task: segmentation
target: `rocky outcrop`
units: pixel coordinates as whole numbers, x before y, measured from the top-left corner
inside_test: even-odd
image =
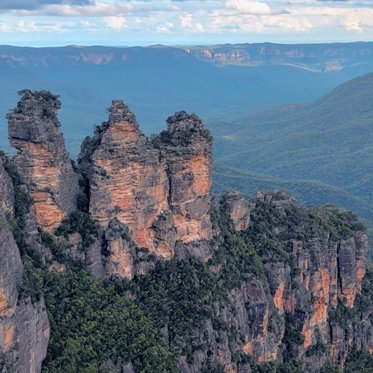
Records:
[[[60,128],[60,124],[57,117],[57,112],[61,105],[58,97],[44,91],[35,91],[25,90],[20,92],[21,96],[16,108],[7,115],[9,126],[9,136],[11,145],[19,151],[15,157],[15,162],[33,201],[37,225],[47,232],[53,232],[67,215],[76,209],[76,200],[78,192],[78,176],[73,170],[69,156],[65,148],[64,140]]]
[[[352,308],[357,295],[361,289],[361,284],[365,274],[365,261],[368,245],[368,240],[366,234],[362,232],[357,232],[352,235],[354,236],[340,242],[338,249],[338,262],[339,298],[345,301],[348,307]]]
[[[12,183],[10,178],[4,168],[4,160],[0,153],[0,210],[6,213],[13,213],[14,207],[14,192]]]
[[[89,209],[91,216],[99,222],[102,232],[108,230],[113,219],[128,229],[128,237],[137,248],[144,249],[162,259],[171,259],[175,254],[175,248],[183,247],[183,256],[208,256],[209,249],[207,243],[212,237],[212,229],[210,216],[211,198],[211,138],[197,116],[179,113],[168,119],[168,131],[164,132],[151,143],[140,131],[134,115],[121,100],[114,100],[110,109],[109,121],[98,127],[93,137],[85,139],[78,162],[83,176],[87,181],[89,198]],[[108,248],[106,261],[109,274],[131,278],[135,272],[133,266],[134,261],[133,254],[129,255],[129,243],[124,241],[123,237],[107,240],[108,235],[103,233],[104,245]]]
[[[336,229],[327,227],[323,221],[333,214],[333,219],[340,219],[340,225],[344,224],[346,218],[342,210],[335,209],[329,212],[327,207],[320,209],[313,218],[319,228],[310,228],[302,216],[302,212],[296,205],[294,199],[275,193],[274,195],[264,194],[259,194],[253,204],[272,212],[272,231],[274,235],[289,236],[287,246],[290,254],[288,258],[270,260],[265,265],[266,275],[274,308],[278,319],[277,325],[282,329],[288,320],[292,320],[291,327],[298,331],[302,337],[302,343],[297,346],[293,345],[293,354],[317,368],[318,366],[308,351],[316,346],[328,346],[333,345],[334,351],[325,351],[323,363],[328,360],[339,363],[344,362],[349,349],[345,343],[340,328],[334,325],[332,315],[334,311],[341,304],[349,308],[353,308],[356,296],[360,291],[362,282],[365,272],[365,258],[368,248],[367,235],[359,229],[350,230],[347,237],[347,226],[338,234],[328,229]],[[296,215],[299,226],[289,229],[288,223],[293,220]],[[344,341],[339,350],[336,346],[342,337]],[[294,232],[298,232],[298,238],[292,238]],[[336,356],[345,357],[335,361]],[[265,361],[271,360],[266,357]]]
[[[172,219],[168,203],[169,188],[165,161],[161,160],[159,150],[153,148],[147,138],[140,132],[134,115],[122,101],[117,100],[111,105],[109,122],[97,129],[93,138],[85,140],[79,160],[79,163],[84,175],[89,179],[90,195],[90,212],[93,218],[97,220],[103,230],[107,229],[112,219],[116,219],[128,227],[129,235],[137,247],[148,249],[159,257],[167,259],[173,256],[175,239]],[[160,225],[163,229],[155,229]]]
[[[247,229],[250,223],[250,205],[245,199],[241,192],[237,191],[227,192],[223,197],[221,203],[223,212],[229,217],[233,225],[233,228],[237,231],[242,231]]]
[[[24,270],[19,249],[12,233],[6,214],[12,216],[14,199],[13,188],[11,181],[4,169],[0,159],[0,194],[1,198],[0,211],[0,322],[0,355],[5,356],[7,364],[15,373],[39,373],[41,369],[41,364],[46,355],[49,333],[49,325],[43,299],[34,305],[27,299],[20,299],[18,290],[22,283]]]
[[[135,265],[134,263],[136,255],[135,246],[128,235],[128,228],[116,219],[111,220],[108,228],[105,233],[106,249],[110,259],[107,261],[106,268],[107,273],[111,276],[115,276],[132,279],[135,273]]]
[[[1,212],[0,219],[0,237],[1,241],[0,248],[1,261],[0,282],[0,318],[7,318],[13,316],[16,308],[18,297],[18,288],[22,282],[23,268],[19,250],[11,232],[5,213]],[[10,349],[12,340],[9,336],[9,328],[8,328],[8,333],[3,332],[0,339],[1,341],[0,346],[6,351]]]
[[[182,247],[187,247],[187,243],[212,239],[212,229],[210,213],[211,203],[211,195],[212,139],[209,133],[204,127],[200,119],[194,114],[190,115],[184,112],[179,112],[167,119],[168,129],[153,141],[155,146],[161,149],[162,155],[166,160],[170,186],[170,194],[169,201],[173,216],[176,233],[176,241],[180,243]]]
[[[25,372],[35,373],[39,373],[41,370],[42,363],[46,356],[50,332],[50,328],[47,313],[43,299],[37,303],[35,305],[28,301],[22,302],[18,307],[15,316],[15,331],[16,361],[14,364],[15,371],[21,373]]]
[[[7,361],[13,361],[13,357],[11,351],[13,344],[15,328],[14,323],[12,319],[15,312],[18,298],[18,287],[22,281],[23,271],[23,267],[19,251],[10,230],[6,216],[6,212],[12,211],[14,199],[13,186],[10,179],[3,166],[3,160],[0,156],[0,259],[0,348],[0,352],[7,357]]]
[[[199,325],[193,313],[193,323],[185,328],[184,337],[174,333],[169,316],[159,332],[165,343],[175,343],[179,370],[184,373],[211,371],[220,366],[227,373],[250,373],[254,364],[270,362],[279,364],[285,359],[295,359],[308,373],[317,372],[329,362],[342,367],[352,349],[373,352],[373,334],[372,309],[365,306],[361,291],[365,273],[365,260],[368,244],[366,235],[353,215],[337,208],[323,207],[314,210],[299,207],[294,199],[283,192],[260,193],[249,203],[239,192],[230,192],[223,197],[220,203],[211,201],[211,136],[197,116],[179,112],[167,119],[168,128],[150,141],[140,131],[134,115],[121,100],[113,100],[108,121],[98,126],[93,137],[85,139],[79,159],[80,183],[86,196],[84,207],[74,213],[54,232],[64,218],[77,207],[78,179],[68,158],[56,113],[60,105],[57,97],[45,92],[23,91],[18,107],[8,115],[11,143],[19,150],[14,159],[22,177],[7,171],[12,165],[5,156],[0,157],[0,303],[0,368],[3,360],[18,373],[39,373],[46,353],[50,330],[42,295],[33,301],[20,291],[25,270],[20,257],[34,250],[42,254],[40,262],[45,271],[69,272],[70,259],[84,263],[95,277],[102,278],[106,276],[132,279],[138,274],[147,274],[159,259],[199,257],[204,263],[192,259],[187,262],[198,292],[204,293],[207,287],[207,303],[196,297],[196,312],[202,320]],[[104,360],[101,370],[134,372],[134,364]],[[137,294],[128,288],[125,295],[136,303],[138,299],[152,294]],[[19,196],[26,200],[20,225]],[[21,229],[21,238],[13,234],[11,226]],[[42,245],[49,240],[55,256]],[[53,235],[40,235],[39,227]],[[127,281],[115,283],[125,289]],[[202,267],[193,273],[195,263]],[[90,217],[98,222],[99,232]],[[185,315],[183,310],[177,314],[182,319]],[[28,191],[33,200],[27,200]],[[174,261],[171,267],[181,263]]]
[[[368,248],[366,235],[347,213],[337,209],[321,208],[313,213],[299,208],[293,198],[281,192],[270,193],[259,193],[251,202],[245,202],[239,194],[233,193],[223,197],[220,207],[232,225],[232,230],[240,231],[234,223],[245,217],[245,221],[250,222],[241,237],[257,247],[263,263],[264,276],[248,275],[239,288],[231,290],[225,300],[212,306],[213,318],[205,322],[200,330],[192,330],[185,340],[196,347],[192,363],[188,363],[186,358],[180,357],[179,367],[182,372],[188,373],[202,371],[208,350],[209,361],[224,367],[225,371],[240,372],[250,368],[251,363],[280,362],[289,354],[301,364],[306,372],[317,372],[328,363],[342,366],[351,350],[372,351],[373,334],[372,309],[360,311],[355,298],[360,292],[365,271],[364,259]],[[248,219],[244,213],[233,216],[241,216],[236,220],[232,219],[232,211],[240,211],[241,206],[250,206]],[[250,365],[243,358],[239,364],[232,357],[238,355],[250,357]],[[210,268],[218,274],[222,267],[215,264]],[[332,218],[336,220],[330,226],[325,222]],[[224,327],[216,328],[217,319]],[[277,246],[280,242],[284,244],[282,250]],[[350,312],[340,318],[341,312]],[[341,231],[334,231],[338,225]]]

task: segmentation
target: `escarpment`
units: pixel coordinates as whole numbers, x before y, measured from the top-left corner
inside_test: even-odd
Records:
[[[14,206],[17,202],[14,193],[13,182],[4,168],[2,156],[0,159],[0,242],[0,358],[0,366],[2,372],[29,373],[37,373],[41,371],[41,365],[46,355],[50,329],[44,302],[42,298],[33,304],[29,297],[20,295],[19,290],[23,283],[24,267],[21,259],[20,250],[13,235],[11,225],[7,222],[10,218],[14,227]]]
[[[206,242],[212,238],[212,230],[210,218],[211,198],[211,140],[198,117],[182,112],[168,119],[169,128],[151,143],[140,131],[134,115],[122,101],[114,100],[109,110],[109,121],[98,126],[93,137],[85,139],[78,162],[80,169],[87,182],[89,193],[89,210],[92,218],[98,221],[101,229],[105,231],[114,219],[124,225],[128,230],[128,236],[138,248],[144,249],[162,259],[169,259],[175,256],[175,250],[183,245],[188,245],[183,256],[208,256],[208,246]],[[131,276],[138,271],[130,267],[134,260],[121,243],[122,256],[118,245],[114,255],[113,250],[108,250],[107,267],[110,274]],[[126,269],[118,270],[121,256],[124,260]]]
[[[249,225],[250,221],[250,206],[247,202],[241,192],[236,191],[232,191],[224,195],[221,202],[222,208],[224,212],[230,219],[233,226],[236,231],[242,231],[247,229]]]
[[[50,233],[57,228],[65,217],[76,209],[76,200],[78,192],[78,176],[74,173],[69,156],[66,150],[58,119],[57,112],[61,105],[58,97],[44,91],[35,91],[25,90],[20,92],[21,96],[16,108],[7,114],[9,126],[9,136],[11,145],[17,149],[15,160],[19,172],[22,177],[32,199],[35,211],[37,225],[45,231]]]
[[[79,164],[89,181],[90,204],[89,210],[93,218],[97,220],[103,230],[107,229],[112,219],[116,219],[127,227],[131,238],[137,247],[144,248],[162,258],[169,258],[173,256],[174,250],[175,237],[171,213],[168,204],[169,188],[165,161],[160,158],[160,152],[152,146],[146,137],[140,132],[134,115],[122,101],[116,100],[109,110],[110,114],[109,121],[97,129],[93,138],[85,140],[79,160]],[[156,225],[165,220],[167,226],[163,235],[156,231]]]
[[[66,153],[56,114],[60,104],[57,97],[45,92],[24,91],[17,108],[8,115],[11,142],[19,150],[13,160],[2,155],[0,159],[0,332],[0,372],[39,373],[44,365],[46,371],[88,370],[101,371],[209,373],[213,372],[246,373],[264,371],[324,373],[327,367],[343,369],[357,353],[372,354],[373,350],[373,270],[366,270],[367,238],[364,229],[352,213],[330,206],[316,208],[300,207],[292,197],[283,192],[259,193],[249,201],[238,191],[230,192],[217,201],[211,194],[212,140],[198,116],[181,112],[169,117],[167,129],[150,140],[141,133],[134,115],[121,100],[114,100],[109,110],[109,120],[96,128],[94,135],[83,141],[76,174]],[[47,350],[50,331],[46,306],[54,335]]]
[[[220,275],[223,282],[233,275],[235,266],[240,265],[242,278],[239,286],[229,291],[224,301],[211,309],[213,317],[202,324],[201,330],[191,330],[188,342],[209,353],[209,366],[222,366],[228,372],[247,372],[252,364],[279,363],[283,369],[290,360],[303,372],[318,372],[329,364],[343,367],[349,352],[361,350],[372,351],[373,336],[372,307],[364,310],[360,293],[364,271],[361,260],[367,253],[367,237],[355,218],[345,211],[327,207],[313,211],[298,207],[294,199],[282,193],[259,193],[255,199],[247,203],[240,194],[235,192],[224,196],[220,206],[224,219],[219,221],[224,238],[224,225],[231,224],[236,237],[242,240],[242,246],[246,252],[251,246],[257,249],[247,257],[241,257],[233,249],[235,243],[230,232],[222,245],[226,247],[225,260],[217,259],[221,254],[220,248],[212,260],[212,270]],[[197,350],[194,355],[193,364],[188,364],[183,356],[179,362],[183,372],[197,372],[202,370],[206,363],[206,356]],[[235,224],[237,215],[240,221],[249,222],[245,230]],[[242,262],[251,263],[252,269],[246,270],[241,266]],[[351,314],[346,324],[345,312]],[[255,258],[256,253],[261,258],[259,264]],[[235,354],[242,355],[238,360],[234,358]],[[225,326],[218,326],[217,320]],[[238,210],[239,214],[231,213]],[[356,296],[359,300],[356,306]]]
[[[173,216],[176,233],[176,241],[181,244],[177,253],[179,257],[184,257],[191,253],[198,256],[208,256],[208,250],[199,250],[188,244],[199,241],[212,239],[212,230],[210,214],[211,202],[211,187],[212,181],[211,177],[212,159],[212,139],[210,133],[204,128],[200,118],[194,114],[190,115],[185,112],[179,112],[167,119],[168,130],[163,132],[154,141],[155,146],[159,148],[163,157],[166,161],[170,188],[170,194],[169,201]]]

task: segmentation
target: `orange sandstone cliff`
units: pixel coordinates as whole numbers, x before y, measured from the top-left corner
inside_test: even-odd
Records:
[[[169,203],[173,216],[176,232],[177,250],[176,255],[181,258],[190,255],[204,257],[208,256],[208,247],[202,245],[194,246],[193,242],[207,241],[212,239],[212,229],[210,213],[211,205],[211,190],[212,180],[211,176],[212,162],[212,139],[210,134],[204,127],[200,118],[194,114],[190,115],[185,112],[179,112],[167,119],[168,129],[160,134],[154,141],[154,145],[161,150],[162,157],[166,160],[170,189]]]
[[[89,179],[90,191],[90,204],[89,209],[93,218],[97,220],[103,230],[107,229],[111,220],[116,219],[127,227],[131,238],[137,247],[147,249],[163,258],[169,258],[173,256],[175,238],[173,230],[172,218],[168,204],[169,188],[165,161],[160,159],[160,152],[152,146],[146,137],[140,132],[134,115],[122,101],[116,100],[109,110],[110,114],[109,121],[98,128],[93,139],[87,139],[83,145],[79,161],[80,165]],[[168,222],[168,230],[164,231],[164,236],[157,235],[156,227],[164,221]]]
[[[66,150],[60,124],[57,116],[57,112],[61,105],[58,97],[44,91],[34,91],[25,90],[20,92],[21,98],[16,108],[7,115],[9,126],[9,136],[11,145],[17,149],[17,154],[15,158],[15,162],[32,199],[38,226],[49,233],[54,231],[65,217],[76,209],[76,200],[78,192],[78,176],[73,170],[69,156]]]
[[[85,139],[78,162],[82,175],[86,181],[89,198],[89,210],[92,218],[98,221],[102,232],[107,231],[113,222],[131,242],[132,246],[142,249],[158,258],[169,259],[182,252],[181,256],[196,256],[207,257],[209,252],[208,242],[212,237],[212,229],[210,217],[211,199],[211,139],[198,117],[181,112],[168,119],[169,128],[151,143],[140,131],[134,115],[121,100],[114,100],[109,110],[109,120],[97,128],[93,137]],[[127,243],[120,242],[120,237],[108,241],[104,233],[104,244],[107,253],[106,268],[109,274],[124,277],[132,278],[135,273],[142,273],[146,268],[134,268],[135,257],[139,252],[130,249]]]
[[[5,360],[6,365],[12,369],[11,371],[17,373],[40,373],[42,362],[46,355],[50,331],[48,319],[43,298],[33,304],[29,298],[19,296],[19,289],[22,283],[24,268],[21,258],[20,250],[13,236],[8,219],[13,217],[13,209],[8,208],[14,203],[14,189],[10,178],[3,166],[2,158],[0,157],[0,278],[0,360]],[[3,372],[7,372],[5,367]]]
[[[77,231],[67,236],[66,242],[75,247],[75,257],[88,267],[96,277],[115,277],[132,279],[135,275],[148,273],[157,260],[180,259],[198,257],[203,259],[206,271],[211,270],[211,280],[225,284],[227,293],[206,306],[206,316],[198,328],[190,327],[183,338],[187,352],[181,348],[177,366],[182,373],[198,373],[207,361],[222,366],[225,372],[251,373],[253,362],[260,364],[267,362],[281,363],[285,356],[306,365],[307,372],[317,372],[329,362],[342,367],[350,350],[373,352],[373,332],[372,311],[359,308],[359,296],[365,274],[365,258],[368,246],[367,237],[355,217],[339,209],[327,207],[314,210],[299,207],[294,199],[282,192],[260,193],[248,203],[240,192],[228,192],[219,203],[213,201],[211,190],[212,138],[197,115],[180,112],[168,118],[168,128],[150,141],[139,129],[134,115],[121,100],[114,100],[109,110],[109,120],[96,128],[94,135],[84,141],[78,161],[81,193],[85,193],[89,211],[83,211],[98,223],[84,254],[79,249],[83,239]],[[8,115],[10,139],[18,151],[14,159],[22,178],[22,185],[32,198],[31,211],[26,217],[27,238],[32,248],[39,235],[38,228],[51,233],[55,239],[64,240],[53,235],[62,220],[77,209],[78,177],[73,170],[65,147],[56,113],[60,106],[58,98],[46,92],[24,91],[16,109]],[[29,298],[23,298],[18,294],[24,270],[20,253],[9,223],[14,216],[15,189],[0,157],[0,332],[0,352],[18,373],[38,373],[46,353],[49,336],[49,326],[43,298],[32,304]],[[66,270],[49,252],[53,263],[50,268]],[[337,313],[354,311],[354,316],[347,320]],[[168,331],[166,326],[161,330],[166,343]]]

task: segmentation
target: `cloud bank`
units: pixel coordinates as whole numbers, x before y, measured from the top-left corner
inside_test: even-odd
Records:
[[[70,40],[78,35],[88,41],[95,38],[99,35],[117,40],[134,40],[134,36],[140,39],[183,42],[199,38],[203,41],[252,41],[273,40],[292,41],[296,40],[313,41],[373,40],[373,0],[154,0],[0,0],[0,39],[19,32],[36,36],[38,32],[51,33],[50,38],[58,38],[58,33]]]

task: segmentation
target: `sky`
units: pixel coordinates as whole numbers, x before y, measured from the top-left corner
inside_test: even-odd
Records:
[[[92,45],[135,45],[164,44],[173,45],[234,43],[247,42],[306,43],[360,41],[373,41],[373,0],[159,0],[155,1],[149,0],[0,0],[0,44],[31,46]]]

